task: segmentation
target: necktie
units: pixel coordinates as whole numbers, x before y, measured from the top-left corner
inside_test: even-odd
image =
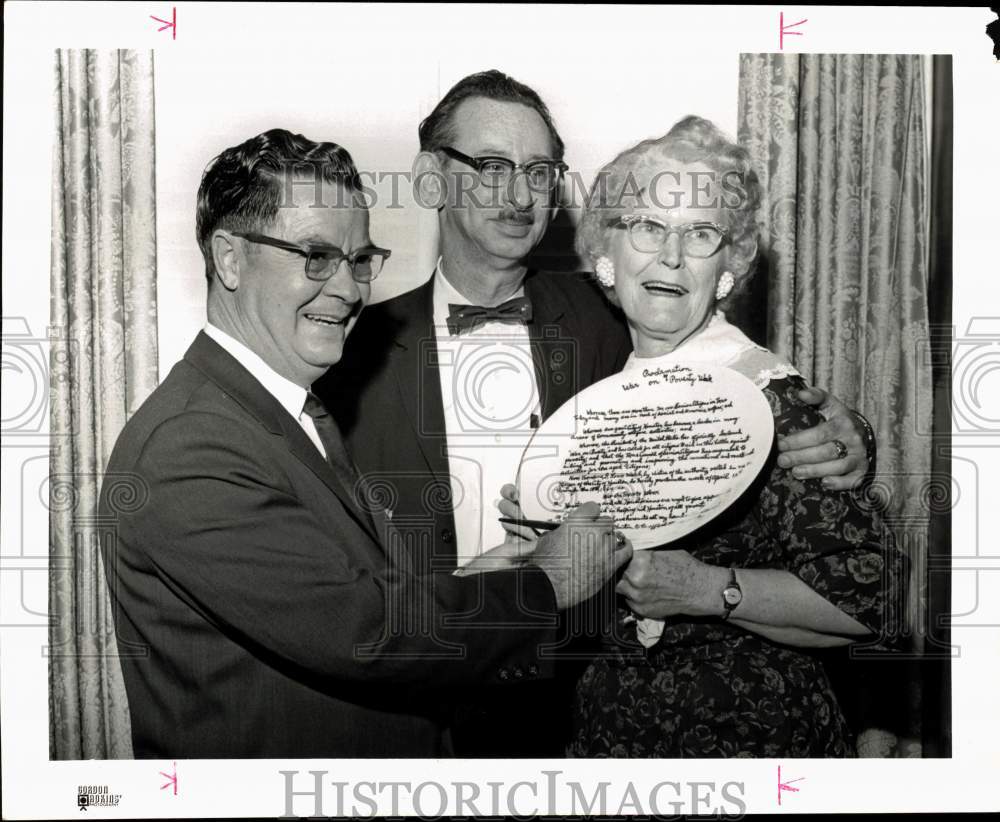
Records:
[[[507,301],[498,306],[490,307],[449,304],[450,313],[447,319],[448,330],[451,335],[457,335],[463,331],[472,330],[479,326],[492,321],[528,324],[532,318],[532,309],[531,304],[527,297],[518,297]]]
[[[365,517],[368,524],[376,534],[383,534],[385,520],[380,508],[372,501],[355,465],[349,455],[336,422],[320,399],[308,391],[303,411],[312,418],[317,432],[326,452],[327,459],[348,495]]]
[[[318,397],[308,392],[303,411],[312,418],[317,432],[326,452],[327,461],[334,469],[342,484],[348,491],[351,498],[357,501],[355,490],[358,480],[358,473],[348,453],[335,420]]]

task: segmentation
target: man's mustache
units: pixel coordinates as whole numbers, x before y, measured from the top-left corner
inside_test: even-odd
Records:
[[[534,223],[535,218],[531,211],[524,212],[508,207],[502,209],[497,219],[519,225],[530,225]]]

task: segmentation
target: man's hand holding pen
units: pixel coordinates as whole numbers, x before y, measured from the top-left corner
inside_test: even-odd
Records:
[[[537,566],[545,572],[553,586],[558,607],[562,610],[592,597],[618,569],[630,560],[633,546],[619,533],[615,532],[613,520],[600,516],[600,506],[596,503],[585,503],[569,513],[562,523],[534,523],[550,530],[540,536],[534,533],[522,516],[513,485],[507,485],[502,489],[501,512],[512,522],[503,524],[509,535],[504,543],[479,556],[459,571],[460,575],[513,567],[526,563]]]

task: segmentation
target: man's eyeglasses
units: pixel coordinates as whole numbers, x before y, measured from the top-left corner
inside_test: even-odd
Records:
[[[609,220],[608,227],[623,228],[627,229],[630,242],[635,250],[644,253],[657,253],[665,244],[671,234],[676,233],[681,237],[681,248],[684,255],[695,258],[708,258],[716,253],[728,236],[728,229],[713,222],[696,222],[675,226],[671,226],[657,219],[644,215],[626,215]]]
[[[346,261],[354,281],[361,283],[368,283],[374,280],[382,269],[384,262],[391,254],[390,250],[372,246],[365,247],[348,254],[336,246],[310,243],[302,246],[284,240],[250,232],[233,232],[234,235],[254,243],[267,245],[302,255],[305,259],[305,273],[307,278],[318,281],[328,281],[335,273],[342,262]]]
[[[439,149],[448,156],[476,169],[483,184],[488,187],[495,188],[507,185],[515,171],[522,169],[529,187],[536,192],[545,193],[550,192],[558,185],[561,175],[569,168],[564,162],[555,160],[538,160],[518,165],[508,158],[497,156],[489,156],[471,157],[447,145]]]

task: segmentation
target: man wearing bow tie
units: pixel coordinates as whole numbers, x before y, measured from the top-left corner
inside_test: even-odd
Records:
[[[621,369],[632,347],[624,325],[585,275],[553,274],[529,270],[527,259],[544,235],[554,213],[563,171],[564,144],[544,103],[533,90],[495,70],[465,77],[445,95],[419,128],[421,150],[414,162],[415,188],[421,203],[439,210],[440,258],[429,280],[415,290],[365,310],[340,365],[315,387],[337,418],[361,473],[383,495],[385,513],[408,539],[407,550],[424,573],[462,566],[505,539],[496,505],[500,488],[515,478],[521,453],[535,426],[582,389]],[[466,711],[455,727],[458,755],[561,756],[559,714],[568,715],[569,695],[536,699],[525,692],[512,708],[490,699]],[[838,470],[845,473],[867,466],[859,436],[841,436],[854,450]],[[830,458],[802,451],[803,462]]]
[[[104,561],[111,589],[137,758],[438,757],[452,753],[442,725],[436,688],[545,676],[552,662],[539,658],[538,647],[554,641],[557,611],[591,597],[631,553],[627,543],[616,549],[610,523],[593,506],[547,536],[527,567],[471,577],[416,574],[382,511],[357,494],[358,478],[334,420],[308,388],[336,361],[389,251],[372,244],[359,174],[345,149],[275,128],[224,151],[208,166],[199,189],[197,227],[208,280],[208,323],[184,356],[124,427],[110,459],[101,498]]]
[[[360,471],[376,486],[389,489],[387,507],[397,527],[406,522],[414,532],[434,534],[420,560],[424,570],[457,567],[505,540],[495,504],[501,486],[514,480],[522,448],[539,422],[585,386],[618,370],[632,348],[624,327],[586,277],[529,272],[525,261],[548,227],[562,170],[563,143],[542,100],[530,89],[495,71],[462,80],[420,126],[421,151],[413,164],[418,196],[428,207],[439,204],[440,258],[429,280],[413,291],[365,309],[341,365],[315,386],[340,422]]]

